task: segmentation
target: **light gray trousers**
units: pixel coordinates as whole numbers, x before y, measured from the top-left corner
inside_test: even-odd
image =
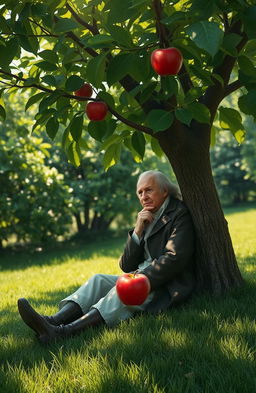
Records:
[[[91,308],[96,308],[104,319],[107,325],[112,326],[116,325],[121,321],[130,318],[134,313],[145,310],[146,305],[153,299],[153,292],[149,294],[149,295],[143,304],[138,306],[125,306],[120,300],[117,294],[115,285],[119,276],[115,275],[99,274],[95,274],[76,291],[72,294],[64,299],[60,303],[60,309],[69,301],[72,301],[78,304],[85,315]]]

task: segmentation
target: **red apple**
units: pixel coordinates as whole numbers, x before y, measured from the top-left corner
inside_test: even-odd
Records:
[[[77,96],[90,98],[92,95],[93,91],[92,87],[89,83],[85,83],[81,88],[76,91],[75,90],[75,95]]]
[[[154,50],[151,55],[151,63],[153,68],[157,74],[162,75],[176,75],[179,71],[181,67],[183,62],[183,58],[181,53],[178,49],[174,47],[169,47],[171,48],[158,49]]]
[[[107,115],[108,109],[107,105],[103,102],[99,101],[94,101],[96,102],[89,102],[86,107],[86,111],[87,115],[90,120],[97,121],[104,120],[105,116]]]
[[[116,287],[117,293],[121,301],[126,305],[141,305],[146,299],[150,291],[150,283],[148,277],[143,274],[137,273],[139,274],[126,273],[119,277],[116,283]]]

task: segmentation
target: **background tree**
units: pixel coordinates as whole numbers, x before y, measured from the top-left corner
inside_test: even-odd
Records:
[[[223,99],[238,89],[243,89],[238,102],[240,111],[255,116],[256,75],[255,70],[255,21],[256,7],[251,0],[214,1],[194,0],[165,1],[157,0],[82,0],[72,1],[56,0],[45,3],[34,1],[5,1],[1,8],[0,26],[3,38],[0,44],[0,72],[3,89],[29,90],[31,96],[26,105],[26,109],[35,102],[39,103],[33,129],[45,127],[49,136],[54,138],[61,123],[66,127],[63,133],[63,145],[71,162],[79,166],[80,149],[83,144],[82,131],[87,122],[84,118],[84,103],[87,99],[73,94],[86,80],[93,84],[95,95],[90,101],[99,100],[107,102],[109,115],[103,122],[89,122],[87,130],[101,140],[104,153],[103,163],[106,169],[117,162],[123,145],[143,158],[146,143],[150,143],[156,154],[161,148],[169,159],[178,181],[185,201],[191,212],[197,234],[197,268],[199,288],[206,288],[217,295],[231,287],[241,284],[242,280],[236,261],[230,237],[213,180],[209,153],[211,126],[218,115],[221,127],[230,129],[240,143],[245,134],[241,116],[235,109],[220,106]],[[183,53],[184,63],[178,75],[159,78],[150,67],[150,56],[153,48],[175,46]],[[3,104],[0,115],[5,116]]]
[[[120,229],[132,224],[133,214],[136,209],[136,204],[137,200],[135,192],[136,186],[136,176],[138,168],[128,152],[122,152],[119,162],[105,173],[103,166],[101,154],[97,150],[97,145],[91,148],[90,154],[85,153],[81,160],[80,166],[76,167],[66,161],[62,150],[55,147],[50,159],[50,164],[55,166],[64,177],[64,182],[73,190],[74,202],[73,212],[76,222],[77,230],[80,235],[88,235],[89,232],[104,232],[109,229],[112,222],[115,221],[115,225]]]
[[[244,203],[253,199],[253,191],[256,190],[256,184],[253,180],[244,162],[243,149],[228,132],[222,132],[214,148],[211,152],[211,159],[214,178],[222,204],[223,205],[233,205],[239,203]]]
[[[242,146],[243,164],[243,169],[247,172],[246,177],[247,178],[255,182],[256,182],[256,158],[255,160],[256,154],[256,140],[255,136],[256,132],[256,125],[252,117],[247,117],[245,120],[245,126],[247,134],[246,140]],[[256,193],[256,189],[254,186],[254,196]]]
[[[17,241],[31,241],[37,243],[41,243],[58,238],[58,237],[67,233],[71,222],[73,199],[70,187],[64,184],[63,177],[55,168],[46,165],[46,156],[51,145],[44,142],[42,138],[35,135],[30,137],[27,127],[31,121],[31,119],[22,118],[19,105],[13,102],[16,111],[8,111],[10,115],[4,126],[0,126],[0,182],[1,186],[0,203],[0,246],[12,236],[16,236]]]

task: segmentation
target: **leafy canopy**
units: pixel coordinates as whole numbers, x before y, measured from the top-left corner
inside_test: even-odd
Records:
[[[50,0],[46,2],[38,0],[0,0],[0,86],[1,90],[0,117],[5,118],[4,101],[11,92],[29,91],[30,96],[25,105],[25,110],[36,104],[38,108],[33,129],[44,129],[53,140],[57,133],[62,133],[62,145],[73,165],[79,166],[82,148],[87,150],[86,135],[99,141],[104,152],[104,167],[108,168],[119,160],[122,146],[130,150],[136,161],[143,159],[147,141],[156,154],[161,154],[157,135],[164,130],[171,130],[177,124],[190,127],[194,124],[202,124],[210,128],[215,118],[220,121],[220,126],[231,131],[240,144],[244,139],[245,133],[241,117],[236,108],[220,107],[218,116],[217,109],[222,100],[234,91],[242,88],[238,102],[239,110],[256,118],[255,98],[256,94],[255,50],[256,38],[255,22],[256,6],[254,0],[192,0],[121,0]],[[177,76],[159,77],[150,66],[150,55],[155,48],[175,46],[182,52],[184,60],[183,66]],[[99,122],[89,122],[84,113],[87,98],[75,97],[75,91],[86,82],[92,83],[94,94],[90,100],[104,100],[110,109],[107,118]]]

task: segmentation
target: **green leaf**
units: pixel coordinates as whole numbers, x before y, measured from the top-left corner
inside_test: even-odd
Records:
[[[78,26],[78,24],[72,20],[67,18],[60,18],[56,23],[54,27],[54,31],[57,33],[63,33],[71,31],[77,28]]]
[[[243,12],[242,18],[244,22],[244,29],[249,39],[256,38],[255,19],[256,21],[256,5],[249,7],[246,8],[244,14]]]
[[[67,80],[65,85],[65,89],[72,92],[77,90],[83,86],[84,82],[84,80],[78,76],[76,75],[71,75]]]
[[[86,151],[90,150],[90,148],[86,140],[84,139],[86,138],[80,138],[79,142],[78,143],[80,148],[85,149]]]
[[[139,10],[136,8],[129,8],[133,6],[133,4],[132,0],[122,0],[124,1],[116,0],[111,0],[110,5],[110,9],[108,17],[108,25],[114,24],[119,22],[123,22],[139,14]]]
[[[234,33],[230,33],[230,34],[225,35],[223,39],[222,50],[229,55],[235,57],[237,56],[237,50],[236,48],[242,38],[240,35]]]
[[[238,142],[238,143],[242,143],[244,141],[245,137],[245,132],[244,128],[242,124],[242,118],[240,114],[236,109],[230,108],[220,107],[219,110],[219,119],[220,127],[224,129],[229,129],[235,137]]]
[[[47,122],[50,117],[56,114],[56,110],[52,108],[50,108],[41,113],[37,113],[35,117],[36,121],[36,122],[33,126],[33,130],[38,126],[43,124]]]
[[[76,167],[78,167],[80,164],[80,158],[81,154],[80,151],[79,144],[77,144],[74,140],[69,146],[67,150],[67,152],[68,160]]]
[[[14,57],[18,56],[20,50],[18,42],[19,41],[15,38],[13,38],[11,39],[5,43],[5,47],[1,45],[1,49],[0,64],[3,68],[7,67],[11,63],[14,58]]]
[[[119,46],[127,48],[133,47],[132,38],[129,32],[122,27],[117,25],[109,25],[111,26],[107,26],[107,29],[109,33],[110,33],[113,40],[117,42]]]
[[[128,8],[132,9],[145,4],[149,2],[148,0],[132,0],[132,5]]]
[[[80,116],[74,116],[70,123],[69,128],[70,128],[70,132],[73,138],[77,143],[81,137],[82,133],[83,125],[83,115],[78,115]]]
[[[67,151],[70,145],[73,140],[70,132],[69,131],[69,127],[67,127],[64,131],[62,137],[62,143],[61,141],[62,149],[66,151]]]
[[[5,18],[1,15],[0,16],[0,29],[3,34],[7,34],[10,33],[10,28]]]
[[[53,141],[58,131],[59,125],[59,124],[56,118],[52,117],[53,118],[50,118],[46,124],[46,131],[48,136],[49,136]]]
[[[88,81],[92,83],[96,88],[99,88],[101,84],[105,79],[105,70],[106,56],[107,55],[103,54],[97,56],[89,61],[86,70],[86,74]]]
[[[109,86],[111,86],[115,83],[119,81],[125,76],[128,74],[131,64],[131,62],[132,58],[130,54],[119,54],[112,58],[108,66],[107,71],[107,81]]]
[[[98,98],[103,101],[109,106],[112,108],[116,107],[115,106],[115,102],[114,99],[112,95],[104,91],[100,91],[97,95],[97,99]]]
[[[154,73],[153,72],[152,68],[150,65],[150,57],[149,53],[145,51],[143,54],[135,53],[137,54],[130,55],[131,57],[131,65],[129,68],[129,73],[134,79],[138,81],[138,82],[143,81],[147,82],[150,78],[150,75]]]
[[[121,148],[121,144],[112,144],[105,152],[103,159],[103,165],[106,172],[110,167],[114,165],[120,160]]]
[[[202,95],[202,89],[198,87],[194,87],[190,89],[189,89],[185,96],[184,101],[187,105],[188,104],[192,102],[193,102]]]
[[[157,139],[153,137],[151,137],[151,146],[152,150],[156,155],[157,157],[161,158],[163,155],[163,151]]]
[[[42,77],[42,81],[44,81],[47,85],[56,87],[57,86],[57,82],[55,76],[51,75],[46,75]]]
[[[163,110],[157,109],[149,112],[146,118],[146,124],[156,132],[165,130],[169,128],[173,122],[173,114],[170,112]]]
[[[255,68],[252,62],[248,57],[244,56],[239,56],[238,59],[238,63],[240,68],[245,75],[251,76],[256,78],[256,66]]]
[[[149,82],[149,84],[143,84],[144,88],[141,92],[139,98],[140,103],[142,104],[150,98],[153,92],[156,88],[158,84],[157,82]],[[127,101],[128,101],[126,97],[124,95],[124,99]],[[122,101],[121,95],[120,98]]]
[[[5,109],[0,103],[0,116],[4,121],[6,118],[6,114]]]
[[[209,124],[210,122],[210,112],[208,108],[204,105],[203,104],[194,102],[194,103],[189,104],[187,107],[188,109],[191,113],[193,118],[200,123],[205,123]]]
[[[176,12],[175,12],[170,16],[166,17],[161,20],[162,23],[167,25],[167,26],[171,25],[171,27],[176,24],[186,23],[186,21],[185,14],[183,12],[179,11]]]
[[[120,144],[122,140],[122,136],[121,136],[117,134],[113,134],[104,141],[101,147],[102,150],[106,150],[113,144],[118,144],[118,143]]]
[[[102,34],[98,34],[94,36],[87,39],[87,46],[93,48],[102,48],[107,47],[111,44],[113,43],[113,38],[109,35]]]
[[[40,100],[42,100],[40,99],[46,95],[46,93],[42,92],[43,93],[39,93],[30,97],[26,104],[25,109],[26,112],[29,108],[31,106]]]
[[[213,84],[212,77],[212,73],[209,71],[198,67],[191,64],[190,69],[197,78],[201,79],[203,83],[207,85],[211,85]]]
[[[159,96],[160,99],[166,100],[174,95],[177,95],[178,93],[178,84],[176,78],[172,76],[167,76],[162,78],[161,86],[163,91]]]
[[[242,121],[242,118],[239,112],[236,110],[232,108],[219,107],[219,117],[220,127],[224,129],[239,129],[241,125]]]
[[[252,90],[251,90],[246,94],[244,95],[239,97],[238,102],[239,109],[244,113],[248,115],[252,115],[256,120],[256,104],[255,106],[256,98],[256,89]]]
[[[37,54],[37,53],[39,46],[38,38],[35,35],[35,33],[29,20],[24,20],[23,24],[24,24],[26,31],[26,37],[23,38],[27,38],[28,44],[30,48],[30,52],[34,53],[32,54]]]
[[[216,136],[218,133],[218,129],[214,126],[213,125],[211,129],[210,142],[210,146],[213,147],[215,146],[216,142]]]
[[[131,141],[131,136],[124,138],[124,145],[131,153],[133,158],[136,163],[141,163],[142,161],[141,157],[134,148]]]
[[[189,126],[193,116],[189,110],[185,108],[179,108],[175,110],[175,115],[176,117],[180,122]]]
[[[55,64],[50,63],[45,61],[41,61],[37,63],[36,62],[36,66],[43,70],[44,71],[54,71],[58,69],[57,65]]]
[[[132,134],[131,140],[133,147],[140,156],[142,160],[143,159],[145,152],[145,145],[146,143],[145,138],[142,132],[136,131]]]
[[[56,109],[57,109],[59,115],[66,112],[67,110],[71,108],[70,101],[70,99],[66,97],[60,96],[57,101],[56,105]]]
[[[99,121],[95,122],[96,121],[89,122],[88,127],[88,131],[91,136],[96,140],[101,142],[103,139],[106,133],[107,129],[107,123],[104,119],[103,121]]]
[[[54,64],[57,64],[58,62],[58,55],[53,51],[55,50],[45,50],[43,51],[38,53],[39,58],[40,57],[47,62]]]
[[[39,111],[40,113],[44,111],[47,108],[53,104],[57,101],[60,95],[60,92],[56,91],[53,92],[42,100],[39,105]]]
[[[218,51],[222,42],[224,34],[217,23],[213,22],[204,21],[200,21],[187,27],[185,30],[190,37],[190,38],[199,48],[203,49],[208,52],[213,58]]]

